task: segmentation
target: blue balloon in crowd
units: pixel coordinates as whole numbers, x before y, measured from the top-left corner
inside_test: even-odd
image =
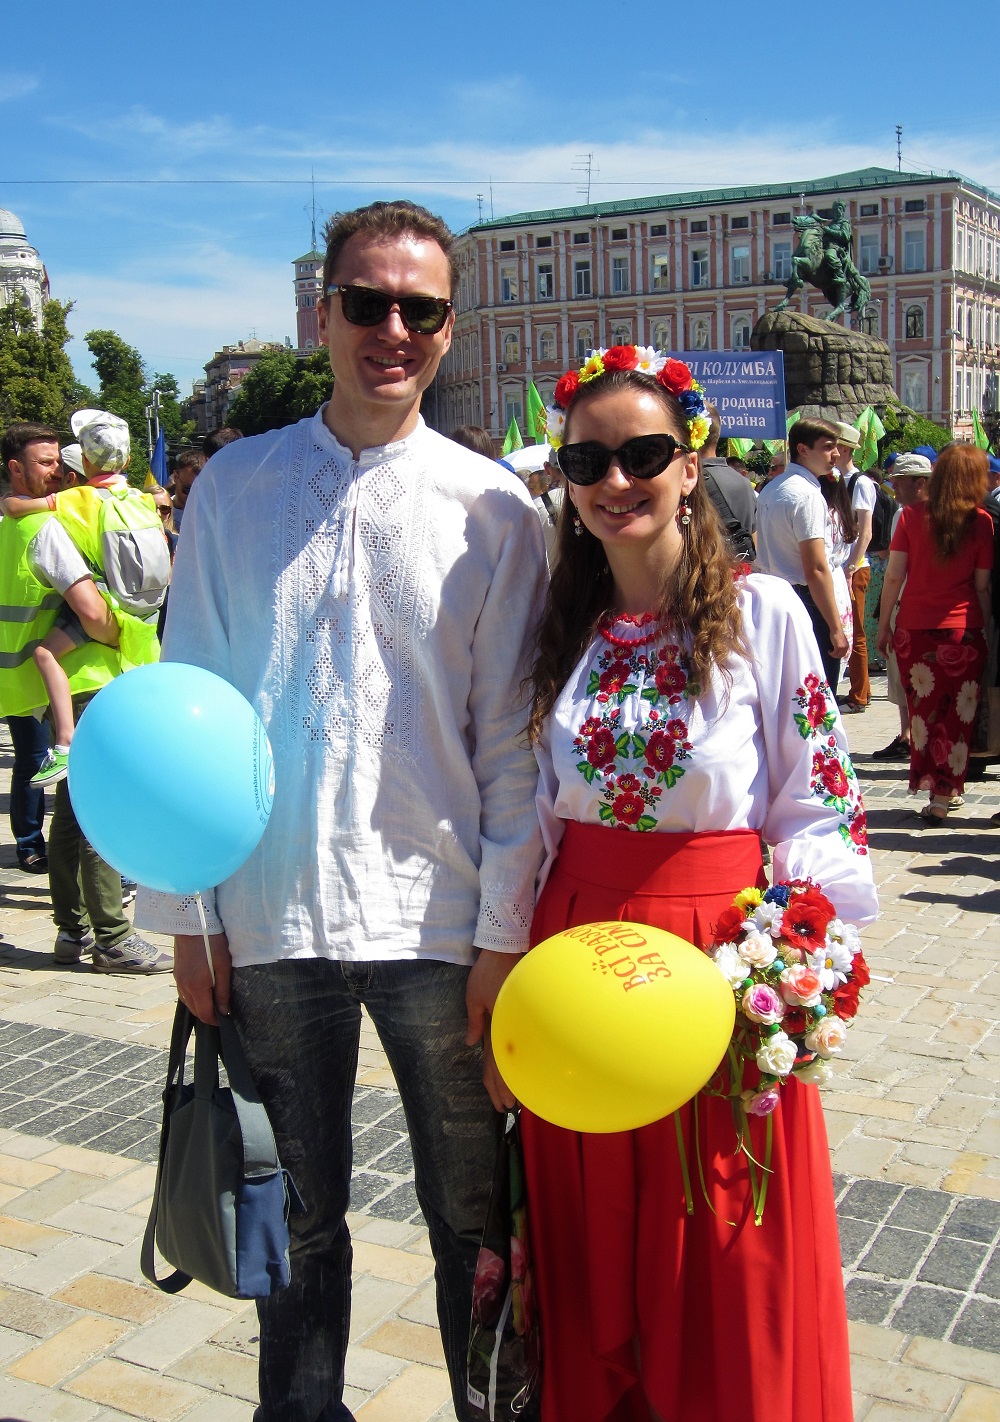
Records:
[[[245,862],[261,839],[270,814],[274,790],[273,760],[265,729],[249,702],[230,683],[203,669],[182,663],[165,662],[129,670],[104,687],[84,710],[72,741],[69,762],[69,793],[81,829],[96,851],[123,876],[155,889],[183,895],[207,890],[225,881]],[[166,723],[171,731],[169,755],[162,754],[163,738],[153,731]]]

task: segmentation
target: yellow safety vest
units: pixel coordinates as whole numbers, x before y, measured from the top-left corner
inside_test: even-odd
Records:
[[[0,716],[24,716],[47,704],[46,692],[31,655],[50,630],[63,600],[60,594],[39,580],[32,571],[27,558],[28,548],[49,514],[38,514],[19,519],[6,517],[0,520]],[[74,695],[96,692],[121,672],[121,663],[117,650],[89,640],[84,646],[73,650],[61,661]]]

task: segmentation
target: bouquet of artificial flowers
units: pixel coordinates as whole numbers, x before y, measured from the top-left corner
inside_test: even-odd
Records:
[[[847,1024],[857,1014],[860,990],[871,978],[861,950],[858,929],[839,920],[833,905],[817,887],[807,881],[780,882],[763,892],[755,887],[742,890],[716,923],[710,955],[735,990],[737,1014],[732,1047],[737,1087],[742,1081],[742,1063],[753,1060],[761,1073],[758,1087],[739,1092],[745,1112],[765,1117],[779,1104],[779,1088],[792,1073],[803,1082],[820,1085],[833,1073],[828,1060],[840,1054],[846,1041]]]

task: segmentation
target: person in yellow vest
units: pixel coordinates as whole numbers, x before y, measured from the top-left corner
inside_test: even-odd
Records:
[[[99,617],[81,616],[67,603],[58,610],[54,625],[31,653],[44,686],[54,728],[55,743],[32,778],[32,784],[43,786],[56,783],[67,776],[69,751],[74,729],[71,685],[61,662],[89,640],[123,649],[122,667],[155,660],[158,655],[154,626],[141,623],[114,602],[103,598]],[[76,488],[39,497],[9,496],[0,500],[3,515],[19,519],[53,511],[85,560],[91,572],[105,580],[100,529],[101,503],[94,491],[110,491],[139,500],[143,496],[129,489],[123,473],[130,460],[130,436],[127,422],[107,412],[87,410],[73,415],[72,426],[79,438],[86,493]]]
[[[51,630],[63,601],[82,619],[102,619],[106,605],[82,556],[57,519],[49,512],[0,520],[0,716],[27,719],[47,702],[32,652]],[[55,947],[56,964],[72,965],[88,952],[97,971],[140,974],[169,971],[172,960],[136,933],[122,911],[121,879],[86,841],[74,816],[65,781],[55,789],[55,808],[49,830],[48,868],[54,916],[58,931]],[[14,495],[44,499],[59,487],[62,471],[57,431],[41,424],[10,424],[0,441],[0,460]],[[62,664],[70,685],[76,712],[121,669],[117,650],[89,639],[67,655]]]

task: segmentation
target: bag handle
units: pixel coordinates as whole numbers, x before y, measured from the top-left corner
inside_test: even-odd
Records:
[[[158,1161],[152,1203],[142,1242],[140,1254],[140,1266],[143,1276],[165,1293],[176,1294],[185,1288],[192,1280],[192,1276],[178,1269],[162,1280],[156,1276],[154,1250],[155,1230],[158,1213],[162,1178],[169,1128],[171,1109],[176,1091],[182,1087],[187,1044],[196,1021],[184,1004],[178,1000],[172,1028],[167,1077],[162,1099],[164,1104],[160,1135]]]

